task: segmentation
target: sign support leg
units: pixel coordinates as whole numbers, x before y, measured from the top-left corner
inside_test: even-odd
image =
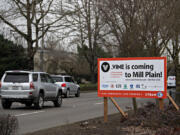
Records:
[[[107,123],[108,119],[108,98],[106,97],[104,97],[104,122]]]
[[[172,103],[176,109],[177,110],[179,110],[179,107],[172,98],[169,94],[168,92],[167,95],[168,98]]]
[[[112,102],[123,116],[123,117],[127,118],[127,113],[124,112],[117,103],[114,99],[115,98],[110,97],[110,98]]]

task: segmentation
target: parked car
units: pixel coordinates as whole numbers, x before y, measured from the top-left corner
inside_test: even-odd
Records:
[[[79,97],[80,95],[80,86],[74,82],[73,78],[71,76],[67,75],[51,75],[52,79],[53,78],[57,85],[60,85],[58,86],[62,87],[62,93],[65,97],[69,97],[71,95],[76,95],[74,96]]]
[[[175,88],[176,86],[176,77],[174,76],[168,76],[167,83],[167,87],[170,88]]]
[[[51,101],[53,102],[55,107],[60,107],[62,103],[62,89],[55,84],[53,79],[47,73],[43,72],[20,71],[6,71],[2,77],[0,87],[1,85],[1,93],[2,107],[5,109],[9,109],[11,106],[13,102],[19,102],[29,107],[33,104],[34,104],[35,108],[42,109],[45,101]]]

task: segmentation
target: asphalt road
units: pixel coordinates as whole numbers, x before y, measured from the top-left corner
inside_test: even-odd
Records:
[[[58,108],[54,107],[52,102],[45,102],[45,106],[44,109],[40,110],[36,110],[32,107],[33,108],[27,108],[23,105],[18,103],[13,104],[11,109],[7,110],[2,109],[2,107],[0,104],[0,114],[9,114],[13,115],[17,117],[19,122],[19,134],[23,134],[43,129],[71,123],[101,116],[103,116],[103,98],[101,98],[97,97],[97,92],[92,92],[94,93],[81,93],[81,95],[78,99],[77,97],[64,98],[62,107]],[[128,107],[132,107],[132,99],[130,98],[115,98],[115,99],[123,110],[126,110],[130,108]],[[117,109],[113,105],[109,99],[108,104],[108,114],[117,113]],[[150,101],[155,102],[155,99],[143,99],[137,98],[138,106],[143,106],[141,105],[145,104]]]

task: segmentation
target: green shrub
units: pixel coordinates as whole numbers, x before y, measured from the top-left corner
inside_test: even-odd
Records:
[[[80,89],[83,91],[97,91],[97,84],[87,83],[89,84],[80,84]]]

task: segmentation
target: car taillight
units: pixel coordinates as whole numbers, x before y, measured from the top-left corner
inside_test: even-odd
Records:
[[[30,85],[30,89],[35,89],[34,85],[31,81]]]
[[[66,83],[62,83],[64,84],[61,84],[61,87],[66,87]]]

